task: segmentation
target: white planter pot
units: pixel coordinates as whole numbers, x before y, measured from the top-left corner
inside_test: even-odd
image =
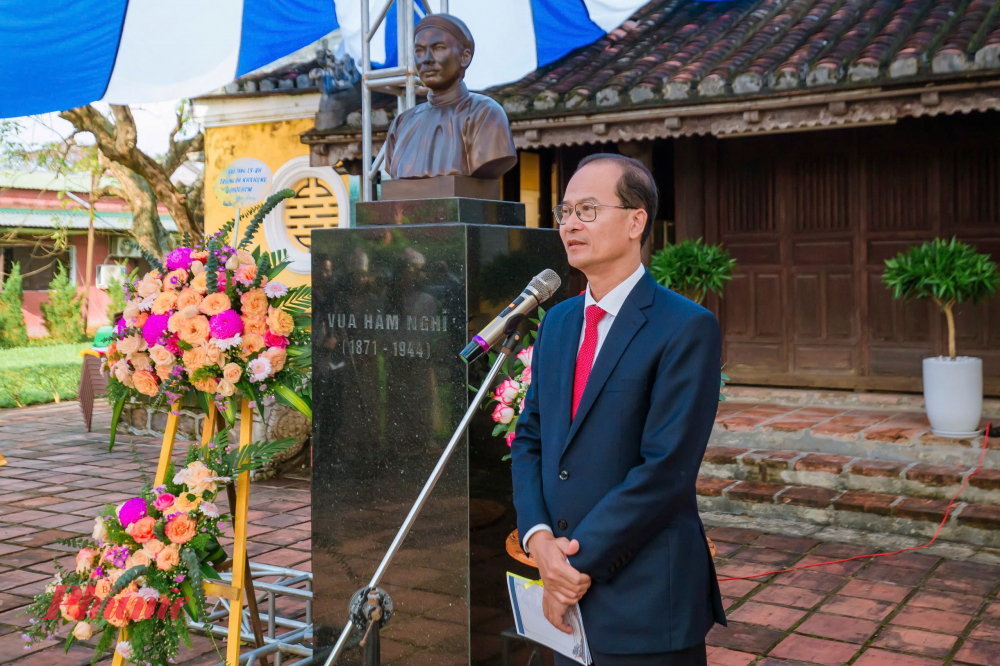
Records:
[[[977,435],[982,414],[983,395],[982,360],[974,357],[958,357],[953,360],[946,356],[923,359],[923,383],[926,412],[934,434],[939,436],[968,438]]]

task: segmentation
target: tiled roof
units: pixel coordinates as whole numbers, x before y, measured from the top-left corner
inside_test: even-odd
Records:
[[[47,229],[88,230],[89,218],[87,211],[77,209],[47,210],[0,208],[0,228]],[[133,215],[128,212],[110,212],[98,211],[95,217],[95,230],[111,232],[128,232],[132,226]],[[170,233],[177,233],[176,224],[170,216],[160,213],[160,219],[165,230]]]
[[[930,80],[977,72],[1000,73],[1000,0],[738,0],[731,2],[698,2],[691,0],[652,0],[616,31],[517,82],[486,91],[503,104],[509,116],[605,110],[631,106],[718,101],[727,98],[805,90],[815,92],[849,86],[874,86]]]

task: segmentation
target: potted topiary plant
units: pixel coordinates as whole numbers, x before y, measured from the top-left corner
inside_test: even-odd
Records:
[[[925,407],[934,434],[947,437],[968,437],[976,435],[982,413],[983,382],[982,377],[982,359],[957,355],[953,309],[956,304],[968,301],[978,302],[995,294],[1000,284],[1000,271],[989,255],[978,253],[975,248],[954,238],[949,241],[938,238],[886,260],[883,281],[898,299],[924,298],[933,300],[942,310],[947,321],[948,339],[948,355],[923,359],[923,380]]]
[[[709,292],[721,295],[725,282],[731,279],[731,275],[736,262],[721,245],[707,245],[700,238],[696,240],[685,239],[679,243],[667,246],[653,255],[650,264],[650,272],[658,283],[683,295],[701,304]]]

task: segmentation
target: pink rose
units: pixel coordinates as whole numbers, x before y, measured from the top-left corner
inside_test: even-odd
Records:
[[[154,506],[157,510],[162,512],[172,506],[175,500],[175,495],[168,493],[159,494],[154,501]]]
[[[516,397],[522,386],[513,379],[508,378],[499,385],[495,391],[494,397],[503,404],[510,405]]]
[[[521,361],[524,366],[530,367],[531,363],[532,356],[533,346],[526,347],[516,354],[517,358]]]
[[[497,404],[493,413],[492,417],[495,422],[505,424],[509,424],[513,418],[514,414],[514,410],[512,407],[501,402]]]
[[[530,366],[525,368],[521,374],[520,378],[522,385],[526,386],[531,383],[531,370]]]
[[[515,434],[514,432],[510,432],[505,436],[505,440],[509,448],[510,447],[511,447]]]

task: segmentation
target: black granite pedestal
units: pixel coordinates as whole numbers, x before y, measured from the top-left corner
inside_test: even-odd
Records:
[[[313,233],[313,435],[312,540],[317,644],[321,651],[335,641],[345,621],[349,597],[369,580],[471,400],[470,384],[479,386],[488,368],[485,358],[468,367],[457,356],[468,340],[545,268],[554,269],[565,282],[548,307],[572,294],[565,254],[556,231],[487,224],[443,223],[322,230]],[[382,635],[383,662],[398,664],[499,664],[500,632],[513,624],[503,576],[507,569],[532,574],[505,554],[504,539],[516,527],[511,495],[510,463],[502,460],[509,450],[501,438],[492,436],[491,410],[480,410],[382,583],[395,603],[395,615]],[[360,651],[353,647],[339,663],[360,664]]]

